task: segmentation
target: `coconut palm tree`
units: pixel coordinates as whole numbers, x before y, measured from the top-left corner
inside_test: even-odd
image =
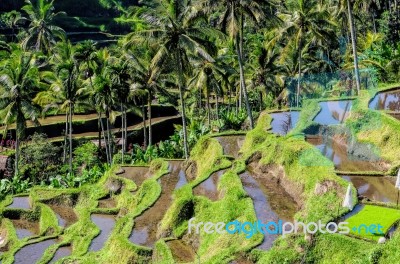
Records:
[[[208,126],[212,125],[211,124],[211,111],[210,96],[212,92],[215,94],[216,102],[216,107],[215,111],[218,120],[218,113],[219,97],[224,95],[227,90],[229,90],[230,82],[229,78],[231,74],[234,74],[234,69],[225,63],[225,56],[216,57],[214,63],[206,60],[198,60],[193,62],[194,70],[194,74],[193,78],[189,81],[188,88],[194,92],[200,93],[200,105],[202,100],[202,93],[206,99],[207,115]]]
[[[255,25],[265,22],[265,18],[273,19],[275,13],[272,1],[253,0],[249,1],[233,0],[201,0],[197,6],[198,9],[205,9],[210,14],[220,11],[219,21],[218,23],[223,32],[227,33],[233,41],[235,45],[239,66],[241,92],[245,100],[245,104],[251,127],[254,128],[254,123],[251,109],[248,97],[245,78],[245,73],[244,66],[245,62],[244,45],[244,35],[245,25],[252,21]],[[245,22],[246,17],[249,21]]]
[[[20,154],[20,142],[23,138],[26,127],[26,119],[32,120],[35,124],[39,124],[37,120],[38,108],[32,101],[36,94],[40,85],[39,74],[39,70],[35,63],[35,57],[30,53],[19,50],[15,50],[0,70],[0,119],[6,126],[4,133],[5,134],[9,124],[16,123],[15,168],[15,176],[18,176],[19,171],[18,169]]]
[[[95,72],[93,82],[93,87],[91,84],[89,87],[92,101],[96,106],[100,116],[102,130],[106,148],[107,159],[109,164],[112,165],[113,143],[111,125],[115,121],[116,113],[114,107],[112,106],[119,105],[118,98],[116,94],[118,88],[112,80],[112,72],[111,67],[116,63],[118,63],[117,58],[112,56],[110,52],[106,47],[96,52],[96,61]],[[106,119],[106,129],[104,129],[102,118],[102,113],[105,113]]]
[[[63,12],[54,13],[54,8],[53,1],[45,0],[26,0],[26,5],[21,9],[27,13],[29,22],[30,22],[29,27],[26,38],[22,42],[24,49],[28,49],[32,48],[37,51],[41,51],[47,55],[55,44],[57,39],[62,39],[65,35],[65,31],[61,28],[53,24],[54,18],[62,14],[66,14]]]
[[[20,23],[25,19],[21,16],[21,13],[15,10],[12,11],[4,14],[3,14],[0,19],[5,25],[7,28],[11,29],[11,41],[13,41],[15,40],[16,32],[20,27]]]
[[[190,64],[188,60],[189,55],[197,56],[209,61],[214,61],[209,53],[207,48],[213,47],[213,43],[209,37],[216,36],[217,31],[209,27],[205,20],[201,20],[202,14],[191,7],[192,1],[182,0],[173,1],[167,0],[153,0],[145,3],[152,8],[147,9],[141,17],[147,24],[148,29],[133,33],[129,37],[131,42],[140,41],[150,38],[158,44],[158,50],[152,61],[151,66],[154,69],[152,73],[156,77],[166,64],[174,63],[174,71],[177,75],[177,81],[179,89],[179,94],[181,106],[181,111],[183,127],[184,147],[185,158],[188,158],[189,152],[187,133],[186,111],[185,109],[184,94],[186,90],[185,83],[185,71],[190,70]]]
[[[50,109],[60,110],[65,112],[66,118],[65,141],[68,136],[69,140],[69,165],[70,173],[73,173],[72,162],[72,122],[74,110],[76,107],[89,109],[90,105],[87,101],[87,94],[84,94],[82,89],[83,85],[80,76],[79,65],[75,55],[75,50],[70,41],[64,41],[58,43],[53,50],[54,54],[51,58],[51,62],[53,66],[53,71],[43,73],[42,76],[43,80],[49,84],[49,89],[43,91],[38,94],[34,101],[44,107],[45,112]]]
[[[140,94],[146,99],[147,107],[147,117],[149,121],[148,146],[153,145],[152,140],[153,136],[152,129],[152,101],[155,94],[162,94],[166,96],[169,96],[168,92],[164,89],[162,81],[162,77],[160,77],[160,74],[154,74],[154,70],[150,61],[146,58],[142,58],[136,55],[130,51],[126,51],[125,56],[128,60],[131,68],[132,80],[131,90],[133,94]]]
[[[336,16],[336,21],[342,21],[342,28],[348,28],[347,32],[350,31],[350,36],[347,37],[348,41],[351,41],[353,56],[353,61],[354,71],[356,82],[357,94],[360,90],[360,81],[359,66],[357,48],[357,34],[354,19],[353,8],[354,2],[351,0],[332,0],[331,6],[335,6],[333,14]],[[345,24],[347,21],[347,26]]]
[[[284,22],[283,27],[279,28],[276,34],[276,38],[284,38],[286,50],[295,46],[298,51],[298,69],[296,99],[296,104],[299,108],[300,98],[300,90],[302,74],[302,58],[303,52],[308,52],[303,48],[310,46],[320,46],[322,49],[326,43],[334,34],[334,30],[336,23],[330,19],[329,13],[325,6],[320,5],[316,0],[297,0],[288,5],[288,10],[278,15]],[[286,54],[289,52],[284,49],[281,54]]]

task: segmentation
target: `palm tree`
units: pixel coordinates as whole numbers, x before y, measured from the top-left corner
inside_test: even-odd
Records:
[[[359,10],[363,10],[365,13],[370,14],[372,21],[374,33],[377,33],[376,19],[375,19],[377,12],[377,11],[381,9],[381,1],[379,0],[355,0],[355,7]]]
[[[15,31],[19,29],[19,23],[23,20],[24,20],[19,11],[13,10],[13,11],[3,14],[1,17],[2,22],[6,25],[6,27],[10,28],[12,36],[11,37],[11,41],[14,41],[15,37]]]
[[[355,25],[353,20],[352,5],[351,0],[347,0],[347,4],[349,21],[349,25],[351,34],[352,46],[354,62],[354,67],[356,80],[357,94],[361,93],[360,92],[360,79],[358,62],[357,45],[357,38],[355,30]]]
[[[111,72],[110,67],[115,63],[117,63],[117,59],[111,56],[110,52],[107,48],[103,48],[96,53],[96,57],[95,59],[97,64],[95,68],[95,73],[93,81],[93,86],[91,85],[89,86],[92,102],[95,104],[100,117],[101,125],[106,148],[107,160],[110,165],[112,164],[113,144],[111,129],[110,125],[114,123],[116,115],[113,106],[119,104],[118,100],[117,102],[116,91],[118,89],[112,81]],[[102,118],[102,113],[104,112],[106,116],[106,129],[104,129]]]
[[[142,17],[148,23],[148,29],[131,34],[130,38],[131,42],[143,40],[143,38],[151,38],[158,43],[158,50],[152,61],[151,68],[154,68],[153,76],[157,76],[162,69],[168,63],[174,62],[175,66],[174,71],[176,72],[180,98],[183,129],[185,158],[188,158],[189,152],[187,133],[187,128],[185,104],[184,100],[185,84],[186,83],[184,71],[189,70],[190,66],[188,59],[189,54],[200,57],[209,61],[213,61],[213,59],[207,51],[206,47],[212,47],[213,42],[209,41],[210,36],[216,35],[216,31],[208,27],[208,23],[200,21],[201,13],[191,8],[192,1],[180,0],[175,1],[165,0],[154,0],[147,3],[152,8],[148,8]]]
[[[274,18],[274,14],[272,1],[253,0],[249,1],[233,0],[201,0],[198,8],[204,8],[210,15],[217,11],[221,11],[219,22],[221,29],[231,37],[235,44],[239,66],[241,92],[244,98],[247,112],[250,122],[251,128],[254,128],[254,123],[252,115],[252,111],[250,105],[247,92],[244,67],[245,59],[243,44],[244,37],[245,17],[257,24],[261,23],[267,16],[270,19]]]
[[[146,98],[147,106],[147,117],[149,121],[148,147],[152,145],[152,140],[153,136],[152,129],[152,110],[151,112],[153,96],[156,94],[162,94],[168,96],[168,92],[163,88],[160,76],[159,74],[154,74],[154,70],[151,66],[151,62],[145,58],[141,58],[134,55],[132,52],[128,51],[124,54],[129,61],[132,68],[132,86],[131,86],[133,94],[140,94]]]
[[[130,94],[130,88],[129,84],[131,77],[129,63],[123,60],[124,58],[121,56],[120,58],[116,58],[110,66],[106,68],[107,73],[110,79],[112,88],[113,95],[120,104],[121,113],[122,135],[122,160],[124,163],[124,156],[126,148],[127,134],[127,113],[128,101]]]
[[[304,52],[308,52],[306,48],[312,45],[323,47],[324,42],[330,39],[334,34],[333,28],[337,25],[333,21],[329,19],[329,11],[323,6],[319,5],[317,1],[313,0],[297,0],[292,2],[292,5],[289,5],[286,13],[282,13],[278,16],[284,21],[284,26],[278,29],[277,34],[276,33],[278,39],[283,37],[286,41],[285,48],[282,52],[282,54],[289,54],[288,50],[294,46],[298,51],[298,70],[296,98],[296,106],[299,107],[300,99],[300,87],[302,75],[302,56]],[[275,38],[270,44],[276,42]]]
[[[258,89],[260,96],[260,112],[263,108],[263,97],[266,98],[268,94],[272,94],[272,98],[277,98],[281,93],[283,89],[284,83],[284,71],[282,66],[278,64],[279,54],[279,50],[275,47],[272,49],[267,49],[258,44],[258,48],[254,47],[253,52],[251,57],[254,62],[249,65],[249,73],[251,82],[248,88],[254,89],[254,88]]]
[[[41,51],[44,53],[48,54],[52,46],[54,46],[57,38],[62,39],[65,35],[65,31],[59,27],[53,25],[53,21],[56,16],[66,13],[62,12],[55,13],[54,8],[53,1],[45,0],[26,0],[26,5],[22,8],[27,14],[29,18],[28,19],[30,22],[27,37],[23,40],[22,44],[25,50],[26,49],[32,48],[37,51]]]
[[[26,118],[30,119],[38,125],[37,117],[38,109],[32,102],[33,97],[34,98],[40,84],[39,75],[39,71],[35,64],[35,58],[31,53],[15,50],[0,71],[0,117],[2,121],[6,126],[4,133],[6,133],[8,125],[15,122],[16,124],[16,138],[15,169],[15,176],[18,176],[19,171],[18,168],[20,153],[20,141],[23,139],[26,126]]]
[[[210,62],[206,60],[198,60],[193,63],[194,69],[194,74],[193,78],[189,82],[188,88],[200,94],[200,105],[202,100],[202,93],[206,94],[205,95],[206,101],[208,126],[212,125],[211,124],[211,115],[210,96],[212,92],[215,94],[216,100],[216,115],[218,120],[218,114],[219,96],[223,96],[224,92],[228,90],[230,85],[229,76],[234,73],[234,69],[225,63],[225,56],[220,56],[216,58],[214,62]]]
[[[334,6],[333,11],[334,16],[336,16],[336,20],[342,22],[342,29],[347,28],[346,32],[347,32],[347,39],[352,45],[353,59],[354,75],[355,73],[357,93],[360,91],[360,80],[358,60],[357,45],[357,35],[354,21],[353,10],[353,2],[350,0],[331,0],[331,6]],[[375,0],[366,0],[366,7],[369,2]],[[349,30],[350,32],[350,38],[348,35]],[[355,0],[360,4],[358,0]],[[346,25],[347,22],[347,27]]]
[[[79,65],[75,57],[74,48],[69,41],[64,41],[59,43],[58,43],[54,50],[54,54],[51,59],[51,63],[53,64],[53,72],[47,72],[43,73],[43,78],[50,86],[48,90],[43,91],[38,94],[34,101],[43,106],[45,111],[52,109],[65,111],[66,117],[65,144],[67,136],[69,139],[69,165],[70,173],[72,173],[72,124],[73,115],[75,107],[83,107],[90,108],[85,94],[83,94],[82,83],[79,72]]]

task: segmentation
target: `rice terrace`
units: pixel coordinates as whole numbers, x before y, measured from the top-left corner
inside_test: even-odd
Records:
[[[59,263],[225,263],[229,264],[274,263],[339,263],[400,263],[400,8],[400,0],[218,0],[0,0],[0,264]]]

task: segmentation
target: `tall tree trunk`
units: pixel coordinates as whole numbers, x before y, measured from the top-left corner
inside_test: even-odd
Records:
[[[217,91],[215,91],[216,97],[216,113],[215,117],[218,122],[219,119],[219,99]]]
[[[149,89],[148,96],[148,111],[147,109],[148,113],[149,125],[149,146],[153,145],[152,144],[152,119],[151,121],[152,117],[152,111],[151,107],[152,105],[152,101],[151,103],[152,97],[150,96],[152,96],[151,92]]]
[[[181,59],[180,51],[179,49],[175,52],[177,52],[176,57],[178,68],[179,89],[179,92],[181,104],[181,111],[183,128],[184,144],[184,153],[185,159],[189,159],[189,153],[188,140],[187,133],[186,116],[184,100],[184,86],[183,88],[184,83],[183,70]]]
[[[352,7],[350,1],[352,0],[347,0],[348,10],[349,21],[349,25],[351,33],[352,45],[354,60],[354,66],[356,81],[357,93],[359,96],[360,90],[360,80],[358,63],[357,46],[357,41],[355,29],[352,12]]]
[[[15,165],[14,176],[17,177],[18,177],[19,171],[19,167],[20,149],[20,133],[19,133],[16,128],[16,134],[15,153]]]
[[[100,151],[101,147],[101,130],[102,132],[101,127],[101,123],[100,125],[101,120],[101,116],[99,113],[98,118],[98,148]]]
[[[242,87],[243,94],[245,101],[246,108],[248,117],[250,121],[250,125],[251,129],[254,129],[254,124],[252,115],[252,111],[249,103],[247,91],[244,78],[244,68],[242,58],[243,58],[241,53],[240,50],[239,44],[240,40],[237,39],[236,42],[238,57],[240,73],[241,89]],[[241,36],[238,38],[242,38]]]
[[[125,115],[124,122],[124,146],[123,144],[124,152],[128,151],[127,150],[127,144],[128,140],[127,135],[127,111],[125,106],[124,108],[124,117]]]
[[[375,10],[371,13],[373,24],[373,28],[375,35],[377,32],[377,30],[375,16]]]
[[[121,134],[122,136],[121,141],[122,149],[121,147],[122,159],[121,164],[124,164],[125,145],[125,119],[124,108],[121,101],[121,125],[122,129]]]
[[[208,87],[206,87],[206,91],[207,103],[207,119],[208,127],[210,127],[211,123],[211,113],[210,100],[210,96]]]
[[[112,136],[110,127],[110,123],[109,110],[107,110],[106,129],[107,127],[107,142],[109,146],[109,163],[111,166],[112,162],[113,147],[112,140]]]
[[[199,103],[199,110],[203,109],[202,108],[202,91],[203,90],[199,89],[199,94],[200,98]]]
[[[144,145],[143,143],[145,149],[147,149],[147,132],[146,117],[144,101],[143,100],[142,107],[142,111],[143,127],[144,141]]]
[[[63,164],[67,163],[66,162],[67,150],[67,146],[68,130],[68,126],[69,122],[68,115],[69,115],[67,110],[66,113],[65,128],[64,139],[63,156]]]
[[[104,127],[102,116],[101,111],[100,113],[100,120],[101,128],[103,136],[103,141],[104,139],[106,153],[107,163],[109,163],[109,153],[108,146],[106,138],[106,133]]]
[[[301,75],[302,59],[302,46],[300,42],[299,47],[299,60],[298,77],[297,87],[296,98],[296,107],[299,107],[299,102],[301,81],[302,73]]]
[[[73,108],[72,103],[70,103],[69,112],[69,153],[69,171],[71,175],[73,173],[72,166],[72,113],[73,111],[72,106]]]

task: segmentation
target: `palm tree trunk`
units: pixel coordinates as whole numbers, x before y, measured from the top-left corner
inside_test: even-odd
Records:
[[[238,56],[239,66],[240,72],[241,90],[242,90],[245,101],[246,108],[248,117],[250,121],[250,125],[251,129],[254,129],[254,124],[252,115],[252,111],[249,103],[247,91],[244,78],[244,71],[242,58],[243,58],[241,53],[240,50],[239,44],[240,40],[237,39],[236,41],[236,45]]]
[[[218,122],[219,119],[219,100],[217,91],[215,91],[216,97],[216,115],[215,117]]]
[[[71,175],[72,173],[72,103],[70,103],[69,112],[69,153],[69,171]]]
[[[152,120],[150,119],[152,119],[151,98],[152,100],[151,95],[151,91],[149,91],[148,94],[148,108],[147,113],[148,111],[149,127],[149,146],[153,145],[152,144]]]
[[[354,59],[354,66],[356,81],[357,92],[358,96],[360,92],[360,80],[358,62],[357,48],[356,44],[357,44],[355,29],[352,12],[352,7],[350,1],[351,0],[347,0],[348,10],[349,21],[349,25],[351,33],[352,46]]]
[[[124,147],[125,149],[125,153],[127,150],[127,144],[128,146],[127,142],[128,144],[127,132],[128,128],[127,127],[127,111],[125,106],[124,110],[125,114],[125,125],[124,123],[125,127],[125,143]]]
[[[125,126],[125,120],[124,109],[121,101],[121,121],[122,131],[121,135],[122,133],[122,139],[121,137],[122,142],[122,146],[121,150],[122,154],[122,159],[121,164],[124,164],[125,141],[125,132],[124,134]]]
[[[66,116],[65,127],[64,139],[63,156],[63,162],[65,165],[66,161],[67,144],[68,132],[68,126],[69,122],[68,115],[68,111],[66,111],[66,115],[64,116]]]
[[[142,107],[142,111],[143,127],[144,141],[144,145],[143,143],[145,149],[147,149],[147,130],[146,119],[145,106],[143,101]]]
[[[300,42],[299,47],[299,60],[298,77],[297,87],[296,98],[296,107],[299,107],[299,103],[301,80],[302,74],[301,76],[302,59],[302,46]]]
[[[101,147],[101,131],[102,133],[101,124],[101,114],[98,114],[98,148],[100,151]]]
[[[188,159],[189,155],[188,139],[187,134],[186,116],[185,109],[184,98],[183,89],[184,91],[183,84],[184,86],[183,69],[181,59],[180,51],[179,49],[175,52],[177,52],[176,57],[178,67],[179,91],[180,99],[181,103],[181,107],[182,121],[183,126],[184,146],[184,153],[185,159]]]
[[[210,96],[208,87],[206,87],[207,104],[207,117],[208,127],[210,127],[211,123],[211,116],[210,101]]]
[[[103,141],[104,139],[106,153],[107,163],[109,163],[109,156],[108,145],[106,139],[106,134],[104,128],[102,117],[101,111],[100,113],[100,120],[101,128],[103,136]]]
[[[17,177],[18,177],[19,171],[19,167],[20,145],[20,138],[19,133],[16,129],[16,135],[15,156],[15,165],[14,176]]]
[[[107,142],[109,146],[109,163],[111,166],[112,162],[112,156],[113,152],[112,141],[112,137],[110,127],[110,123],[109,112],[107,111],[108,112],[107,115],[106,125],[107,131]]]

